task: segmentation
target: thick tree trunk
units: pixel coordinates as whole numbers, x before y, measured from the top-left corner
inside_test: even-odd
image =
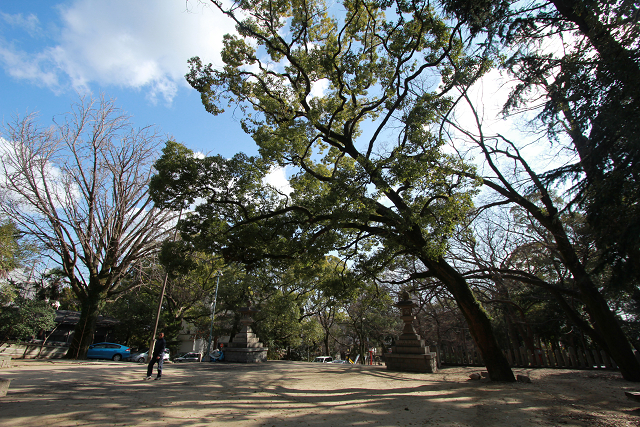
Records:
[[[491,380],[496,381],[515,382],[515,378],[508,361],[497,342],[488,316],[477,300],[465,279],[452,267],[441,258],[437,260],[422,259],[423,263],[444,283],[448,290],[454,297],[468,324],[470,332],[481,354]]]
[[[544,227],[552,233],[556,242],[557,248],[563,259],[563,263],[569,270],[574,278],[589,317],[589,322],[594,331],[581,326],[581,321],[566,304],[560,295],[555,295],[569,318],[594,340],[601,345],[618,366],[622,375],[626,380],[640,382],[640,364],[633,353],[631,345],[622,328],[616,315],[610,308],[578,257],[572,244],[567,235],[561,222],[553,217],[549,218],[534,210],[528,209]],[[552,206],[550,200],[548,206]]]
[[[329,349],[329,335],[326,333],[323,340],[324,345],[325,349],[325,355],[329,356],[330,354],[331,356]]]
[[[65,356],[68,359],[86,359],[86,355],[89,347],[93,341],[95,331],[101,303],[103,299],[100,292],[90,292],[88,296],[80,300],[81,304],[81,310],[79,322],[76,325],[70,346]]]
[[[556,247],[562,258],[562,262],[571,272],[590,318],[590,324],[606,346],[605,350],[620,368],[621,373],[626,380],[640,382],[640,363],[635,357],[628,339],[624,333],[615,314],[610,308],[576,253],[573,245],[567,234],[562,222],[558,217],[559,213],[550,196],[544,192],[541,199],[545,206],[546,212],[524,198],[493,184],[489,186],[521,206],[525,209],[543,226],[554,236]],[[571,311],[564,307],[563,308],[571,315]],[[588,329],[583,329],[588,333]]]
[[[555,295],[558,301],[571,321],[585,333],[609,355],[617,364],[624,379],[636,382],[640,381],[640,364],[633,353],[631,344],[624,333],[615,314],[611,310],[604,298],[591,281],[586,275],[583,279],[586,283],[579,283],[580,292],[593,329],[581,319],[566,303],[560,295]]]
[[[640,382],[640,364],[633,353],[630,343],[623,331],[616,316],[612,311],[578,258],[560,222],[556,222],[552,221],[541,222],[554,236],[558,250],[564,259],[564,263],[573,275],[590,318],[590,322],[594,329],[607,345],[605,350],[618,366],[622,375],[626,380]]]
[[[633,353],[630,343],[619,324],[617,318],[596,288],[580,289],[595,330],[602,336],[608,347],[607,351],[609,355],[617,364],[624,379],[629,381],[640,382],[640,364]]]

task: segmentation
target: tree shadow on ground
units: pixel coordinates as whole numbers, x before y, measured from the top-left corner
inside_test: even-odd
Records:
[[[554,424],[588,426],[600,421],[598,413],[617,411],[617,416],[636,420],[633,403],[625,404],[623,391],[621,400],[615,400],[606,377],[588,378],[588,388],[561,387],[563,383],[585,379],[560,372],[554,375],[536,380],[531,384],[467,381],[468,373],[475,371],[464,368],[443,370],[435,374],[397,373],[375,366],[360,367],[326,366],[301,362],[271,362],[255,365],[202,363],[165,365],[165,374],[161,381],[143,381],[147,365],[106,362],[73,363],[69,362],[44,363],[38,362],[3,371],[1,376],[13,379],[9,393],[2,399],[0,409],[0,426],[67,425],[76,423],[94,425],[215,425],[221,423],[246,426],[417,425],[500,426]]]

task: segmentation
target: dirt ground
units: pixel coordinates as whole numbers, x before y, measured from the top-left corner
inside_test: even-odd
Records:
[[[640,405],[626,399],[623,391],[639,391],[640,385],[626,382],[617,373],[607,372],[558,370],[514,370],[519,374],[530,375],[531,383],[492,383],[487,380],[469,380],[469,374],[481,370],[477,368],[445,368],[434,374],[392,373],[383,366],[361,366],[296,362],[270,362],[252,365],[195,363],[165,364],[164,377],[159,381],[143,381],[146,366],[127,362],[94,361],[89,362],[14,360],[11,368],[0,370],[0,377],[13,379],[8,394],[0,399],[0,426],[185,426],[347,426],[596,426],[603,427],[640,426]]]

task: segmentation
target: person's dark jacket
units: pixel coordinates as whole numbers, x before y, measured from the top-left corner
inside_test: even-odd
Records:
[[[164,338],[161,338],[157,339],[154,346],[153,357],[153,358],[157,358],[159,356],[163,355],[164,351],[166,347],[166,342]]]

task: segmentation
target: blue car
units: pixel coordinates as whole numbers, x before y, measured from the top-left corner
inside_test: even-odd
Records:
[[[125,346],[113,343],[102,342],[90,345],[87,354],[87,358],[94,359],[110,359],[115,361],[119,361],[126,358],[130,357],[130,347]]]

